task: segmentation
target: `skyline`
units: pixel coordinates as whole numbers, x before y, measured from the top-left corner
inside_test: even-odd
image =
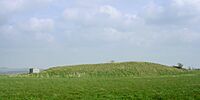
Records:
[[[178,63],[182,63],[186,66],[200,68],[199,58],[200,60],[200,30],[198,26],[200,26],[200,0],[166,0],[168,1],[152,0],[145,1],[137,0],[72,0],[2,0],[0,2],[1,9],[0,10],[0,67],[27,67],[36,66],[41,68],[45,68],[53,66],[88,63],[103,63],[111,60],[120,61],[143,61],[159,63],[169,65],[174,65]]]

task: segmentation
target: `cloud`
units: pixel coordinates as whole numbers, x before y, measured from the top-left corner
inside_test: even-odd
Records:
[[[128,24],[128,21],[132,21],[138,19],[136,18],[140,17],[135,14],[128,13],[124,13],[119,10],[113,6],[109,5],[99,5],[101,6],[94,7],[92,6],[87,8],[81,7],[67,8],[64,10],[62,16],[63,14],[64,19],[66,19],[68,21],[72,21],[77,22],[77,21],[81,22],[90,23],[92,21],[96,23],[104,23],[108,22],[111,23],[117,21],[122,23],[126,21]]]
[[[3,13],[13,12],[21,10],[25,10],[29,9],[33,7],[34,7],[35,9],[37,4],[37,8],[41,8],[40,7],[53,2],[55,0],[1,0],[0,3],[1,8],[0,12]]]
[[[89,45],[91,42],[92,41],[101,42],[99,41],[113,43],[113,42],[117,42],[124,39],[124,40],[130,35],[126,33],[128,32],[123,32],[124,29],[122,28],[128,28],[125,26],[128,26],[136,22],[138,23],[137,20],[140,20],[138,15],[127,13],[123,13],[119,10],[118,10],[114,7],[110,5],[102,5],[98,7],[92,7],[85,9],[80,7],[70,8],[66,8],[63,12],[63,16],[65,20],[64,22],[60,22],[66,27],[62,29],[64,32],[68,31],[67,33],[71,35],[66,35],[69,40],[69,38],[78,37],[72,41],[80,41],[82,40],[90,42],[88,43]]]
[[[63,15],[65,19],[70,20],[77,19],[77,17],[81,17],[79,15],[79,13],[76,9],[68,8],[64,10]]]
[[[68,31],[66,37],[64,38],[70,39],[74,39],[70,42],[74,41],[78,42],[79,41],[83,41],[87,43],[89,46],[89,44],[93,44],[94,42],[98,43],[102,42],[101,46],[103,43],[112,44],[122,44],[138,46],[148,46],[156,44],[158,44],[156,39],[159,39],[161,36],[159,32],[159,30],[157,34],[155,29],[151,29],[145,22],[144,18],[138,14],[136,13],[127,13],[115,8],[114,6],[108,5],[101,5],[101,6],[93,8],[89,8],[88,7],[89,11],[84,10],[80,8],[66,8],[63,13],[65,20],[62,25],[64,25],[63,31]],[[87,17],[85,17],[89,15],[90,17],[88,20]]]
[[[36,32],[49,32],[53,30],[54,28],[54,20],[49,18],[40,19],[38,18],[32,17],[34,18],[30,18],[29,22],[27,24],[31,27],[29,29]]]
[[[50,42],[48,43],[53,42],[54,42],[55,38],[54,37],[51,33],[52,33],[55,27],[54,24],[54,20],[50,18],[41,18],[33,17],[29,19],[28,23],[23,24],[29,26],[27,27],[22,27],[22,29],[26,30],[30,33],[34,34],[36,40],[45,41]]]
[[[96,9],[97,8],[86,8],[88,9],[80,7],[76,7],[74,8],[65,8],[65,9],[62,14],[63,17],[65,21],[72,22],[74,22],[81,23],[79,22],[87,24],[89,20],[90,21],[94,21],[94,19],[98,17],[97,14],[98,13]]]
[[[36,47],[41,46],[45,47],[56,42],[56,39],[54,35],[55,23],[53,19],[49,18],[41,18],[33,17],[27,20],[22,21],[13,25],[4,25],[0,27],[0,32],[1,30],[0,36],[1,42],[0,47],[6,44],[7,44],[8,48],[10,45],[10,47],[14,46],[18,46],[31,47],[29,46]]]
[[[196,43],[200,37],[198,34],[200,30],[197,27],[195,27],[200,25],[198,22],[200,21],[200,13],[199,6],[196,5],[199,5],[200,0],[171,0],[167,2],[164,2],[167,4],[161,4],[163,3],[157,1],[153,1],[144,6],[144,11],[139,14],[140,18],[144,19],[145,25],[142,27],[149,27],[151,30],[148,32],[153,32],[153,34],[157,36],[157,39],[162,38],[164,39],[158,41],[162,44],[165,44],[174,45],[187,43],[192,44]],[[186,28],[187,30],[187,31],[185,30]]]
[[[113,44],[114,43],[118,43],[124,40],[124,41],[128,41],[126,40],[130,38],[127,36],[131,35],[126,33],[127,32],[122,32],[119,30],[112,27],[106,27],[102,29],[101,28],[99,29],[93,29],[97,31],[92,33],[91,33],[92,31],[92,29],[88,31],[91,31],[89,34],[86,35],[89,36],[85,38],[90,38],[94,40],[92,41],[99,41],[97,40],[108,43],[109,45],[109,43]]]
[[[117,18],[121,17],[121,15],[120,11],[119,11],[115,8],[109,5],[103,5],[105,6],[101,6],[99,11],[104,14],[107,14],[109,17],[114,19]]]
[[[170,2],[166,2],[169,4],[165,5],[162,5],[156,2],[152,2],[148,4],[145,8],[144,15],[143,15],[146,20],[147,23],[151,24],[174,25],[178,25],[182,26],[183,24],[190,25],[188,24],[195,22],[192,20],[197,19],[199,20],[199,15],[200,7],[196,5],[199,5],[200,0],[171,0]]]
[[[37,17],[32,17],[27,20],[23,22],[17,27],[20,32],[26,32],[32,34],[36,40],[54,41],[56,40],[54,32],[57,33],[57,38],[63,38],[64,43],[69,42],[67,39],[71,41],[88,41],[89,44],[91,41],[100,42],[116,43],[119,41],[126,42],[127,44],[140,45],[142,44],[151,45],[167,43],[169,40],[175,42],[183,42],[187,41],[191,43],[199,39],[193,37],[199,37],[197,29],[190,33],[191,32],[183,33],[185,32],[180,30],[186,28],[193,30],[191,23],[199,25],[197,22],[200,20],[196,17],[197,11],[190,13],[186,13],[189,9],[194,8],[196,9],[195,3],[187,3],[186,0],[180,0],[178,1],[172,0],[165,5],[156,0],[151,2],[144,5],[143,4],[144,8],[140,12],[134,13],[130,11],[124,11],[115,5],[107,4],[105,2],[100,5],[94,6],[90,4],[84,5],[86,4],[79,4],[72,7],[68,7],[63,10],[61,19],[57,19]],[[33,4],[41,3],[43,4],[52,2],[52,0],[43,1],[37,0]],[[28,2],[23,2],[13,5],[23,5]],[[185,40],[173,38],[173,37],[183,38]],[[189,36],[191,38],[184,38]],[[164,38],[161,41],[160,38]],[[133,8],[129,10],[134,10]],[[190,6],[192,7],[185,7]],[[191,36],[188,35],[191,34]]]
[[[127,55],[131,58],[135,55],[146,57],[158,57],[156,55],[165,55],[168,51],[168,58],[177,61],[174,57],[177,53],[177,49],[186,54],[190,52],[182,50],[189,47],[198,53],[200,40],[199,27],[200,17],[199,0],[151,0],[147,1],[139,0],[129,0],[125,1],[119,0],[73,0],[75,1],[64,0],[0,0],[0,50],[10,48],[13,50],[17,48],[27,48],[33,50],[38,49],[42,56],[46,51],[47,59],[49,61],[49,54],[53,54],[56,53],[49,53],[48,51],[53,48],[58,53],[59,51],[59,56],[63,56],[63,59],[71,55],[70,50],[76,49],[79,54],[88,54],[93,51],[92,57],[93,56],[99,57],[98,52],[105,52],[104,56],[110,55],[111,58],[119,55],[118,57],[124,56],[122,51],[126,51]],[[41,52],[41,48],[47,48],[45,52]],[[32,54],[32,52],[29,52],[23,55]],[[16,53],[19,58],[21,55],[20,53]],[[21,52],[29,51],[30,50],[25,50]],[[74,58],[78,60],[80,57]],[[65,59],[62,63],[66,63]],[[183,57],[187,59],[187,56]]]
[[[28,13],[33,11],[34,10],[42,10],[40,9],[44,8],[53,3],[54,0],[0,0],[0,8],[1,6],[0,13],[0,26],[4,25],[5,24],[9,24],[10,20],[14,19],[14,16],[18,15],[16,14],[24,13]],[[24,16],[26,16],[25,14]]]
[[[173,5],[177,7],[181,7],[180,8],[188,6],[188,7],[193,8],[200,10],[199,4],[200,6],[200,0],[172,0]]]
[[[21,6],[22,8],[24,4],[25,6],[25,1],[23,0],[1,0],[0,3],[0,4],[2,8],[0,11],[1,13],[12,12],[17,10],[21,8]]]

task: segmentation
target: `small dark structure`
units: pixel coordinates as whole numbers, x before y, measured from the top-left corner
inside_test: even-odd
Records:
[[[178,65],[173,66],[174,68],[183,69],[183,64],[179,63],[176,64]]]
[[[30,75],[32,73],[39,73],[41,71],[37,68],[30,68],[29,71]]]
[[[182,67],[175,65],[176,66],[172,66],[175,68],[182,69]]]

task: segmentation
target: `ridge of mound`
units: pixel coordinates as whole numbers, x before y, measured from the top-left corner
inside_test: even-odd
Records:
[[[28,76],[47,77],[101,77],[124,76],[147,76],[166,75],[173,75],[185,72],[185,70],[179,69],[164,65],[154,63],[146,62],[121,62],[117,63],[112,63],[94,64],[87,64],[68,66],[63,66],[53,67],[43,71],[41,73],[37,74],[29,74]]]

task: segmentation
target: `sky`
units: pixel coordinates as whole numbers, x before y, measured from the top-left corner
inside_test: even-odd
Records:
[[[125,61],[141,61],[152,62],[169,65],[174,65],[181,62],[183,65],[198,68],[200,68],[200,27],[200,0],[0,0],[0,67],[10,67],[14,68],[35,67],[46,68],[54,66],[91,63],[104,63],[112,60],[120,62]]]

